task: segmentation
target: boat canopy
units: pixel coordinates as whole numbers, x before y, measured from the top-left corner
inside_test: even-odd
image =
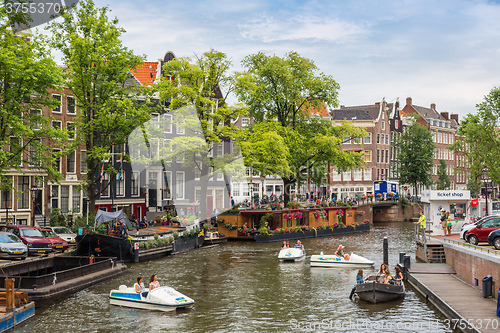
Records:
[[[108,212],[101,210],[97,210],[96,216],[95,219],[95,227],[97,227],[102,223],[114,220],[120,218],[124,218],[123,210],[121,210],[114,212]]]

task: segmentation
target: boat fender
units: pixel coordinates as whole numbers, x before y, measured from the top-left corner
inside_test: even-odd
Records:
[[[89,258],[89,264],[93,264],[95,261],[95,256],[93,255],[92,254]]]
[[[321,250],[320,254],[322,257],[324,255],[322,251]]]
[[[355,287],[353,287],[349,296],[349,299],[352,300],[352,298],[355,293]]]

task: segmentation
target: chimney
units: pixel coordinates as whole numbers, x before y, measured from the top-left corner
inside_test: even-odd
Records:
[[[340,105],[340,109],[344,109],[345,107],[345,105]]]
[[[406,104],[407,106],[411,106],[412,104],[412,98],[411,97],[407,97],[406,100]]]
[[[436,104],[434,103],[433,102],[430,106],[431,109],[435,111],[436,111]]]
[[[458,114],[451,114],[450,117],[450,119],[455,120],[458,125],[459,123],[459,118]]]
[[[376,106],[380,106],[380,102],[376,102],[375,104]]]
[[[447,112],[442,112],[440,113],[442,117],[446,120],[449,120],[449,113]]]

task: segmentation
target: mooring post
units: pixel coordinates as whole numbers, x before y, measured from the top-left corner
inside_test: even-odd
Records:
[[[136,243],[134,243],[134,262],[137,263],[139,262],[139,245],[136,241]]]
[[[384,237],[383,244],[383,261],[388,267],[388,241],[387,237]]]
[[[15,307],[14,285],[14,279],[12,278],[7,278],[5,279],[6,297],[6,311],[9,312],[14,311]]]

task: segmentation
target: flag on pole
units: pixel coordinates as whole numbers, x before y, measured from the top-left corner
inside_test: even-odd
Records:
[[[104,168],[104,165],[105,161],[103,157],[102,163],[101,174],[100,181],[101,185],[103,181]]]
[[[123,179],[123,168],[122,155],[120,158],[120,170],[118,178],[118,181],[122,181]]]

